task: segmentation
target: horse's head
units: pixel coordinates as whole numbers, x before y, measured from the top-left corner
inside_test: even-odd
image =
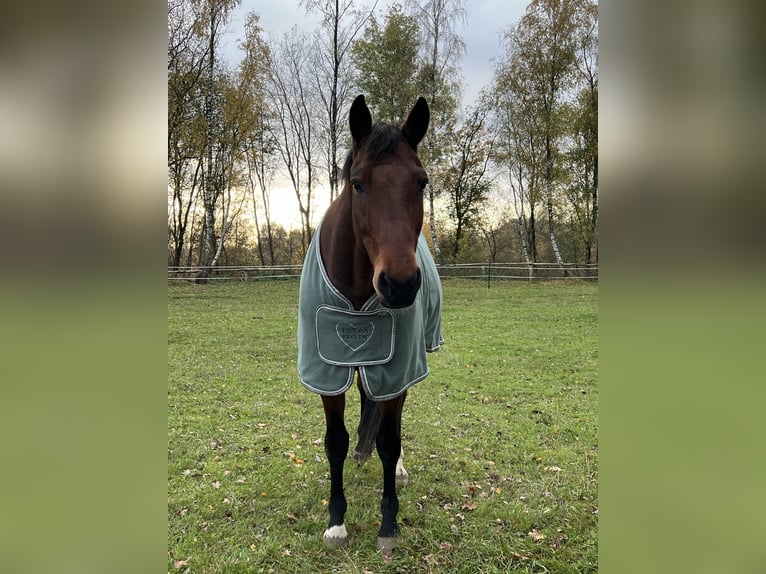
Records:
[[[353,144],[344,169],[346,186],[351,194],[354,233],[368,255],[373,269],[373,287],[382,304],[389,307],[406,307],[413,303],[421,284],[421,273],[416,260],[416,248],[423,221],[423,193],[428,179],[417,153],[417,147],[427,131],[430,115],[428,104],[424,98],[420,97],[401,127],[379,122],[374,125],[364,98],[361,94],[354,101],[350,110],[349,121]]]

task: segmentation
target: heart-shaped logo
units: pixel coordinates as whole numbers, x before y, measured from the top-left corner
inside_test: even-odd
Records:
[[[374,329],[374,325],[372,321],[367,321],[356,324],[345,322],[339,322],[336,326],[336,332],[338,336],[345,345],[354,352],[360,349],[372,336]]]

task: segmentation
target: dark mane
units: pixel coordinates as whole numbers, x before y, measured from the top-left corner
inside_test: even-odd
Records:
[[[373,160],[377,160],[386,155],[394,153],[400,142],[405,140],[400,127],[391,124],[378,121],[372,127],[370,133],[363,141],[362,148],[367,155]],[[353,149],[347,153],[342,172],[342,177],[344,181],[348,180],[350,168],[353,162]]]

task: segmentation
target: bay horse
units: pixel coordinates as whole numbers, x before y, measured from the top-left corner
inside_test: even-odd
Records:
[[[436,351],[443,342],[441,331],[441,287],[434,263],[421,232],[423,221],[423,191],[429,180],[416,151],[428,128],[430,113],[426,100],[420,97],[401,126],[380,122],[374,124],[363,95],[357,96],[349,110],[349,123],[353,143],[343,166],[343,190],[329,206],[306,254],[300,282],[298,333],[298,370],[303,385],[321,395],[326,425],[324,444],[330,470],[329,524],[322,537],[328,547],[344,547],[349,540],[344,518],[347,508],[343,485],[343,471],[349,448],[349,434],[344,424],[345,396],[355,377],[361,398],[361,412],[354,458],[362,461],[370,456],[373,438],[383,467],[382,519],[378,535],[378,548],[389,555],[399,534],[396,483],[406,482],[407,474],[402,462],[401,433],[402,411],[408,388],[429,375],[426,352]]]

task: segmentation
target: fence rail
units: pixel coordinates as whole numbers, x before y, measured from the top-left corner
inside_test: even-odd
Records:
[[[494,280],[523,280],[528,281],[566,279],[574,278],[593,281],[598,281],[598,264],[564,264],[560,266],[555,263],[501,263],[483,262],[479,263],[447,264],[437,265],[439,275],[444,278],[455,277],[485,281],[489,284]],[[210,281],[237,281],[266,280],[300,278],[302,265],[276,265],[274,266],[218,266],[210,270],[206,278]],[[168,266],[168,281],[196,281],[204,269],[198,266],[186,266],[172,267]]]

